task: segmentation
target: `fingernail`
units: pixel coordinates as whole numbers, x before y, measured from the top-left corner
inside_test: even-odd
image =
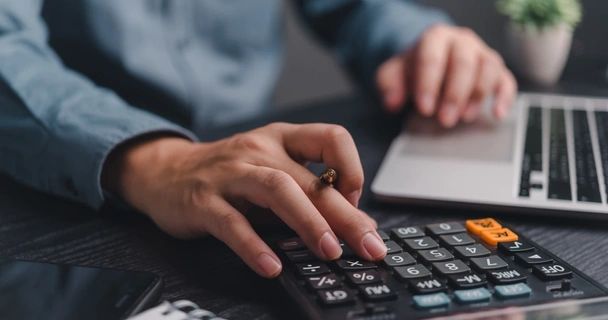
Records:
[[[377,233],[375,232],[369,232],[363,236],[363,245],[366,250],[371,257],[375,260],[379,259],[386,255],[387,250],[386,246]]]
[[[258,258],[257,262],[260,268],[267,277],[271,277],[275,276],[279,274],[281,270],[281,264],[270,255],[271,254],[266,253],[262,253]]]
[[[360,192],[359,190],[349,193],[346,197],[347,201],[349,201],[353,206],[358,207],[358,203],[360,198]]]
[[[443,105],[442,106],[442,120],[444,125],[448,127],[453,127],[456,123],[458,119],[458,110],[456,105],[452,103],[447,103]]]
[[[341,247],[337,239],[329,232],[324,233],[320,241],[321,250],[322,250],[328,260],[333,260],[337,259],[341,256],[343,252]]]
[[[424,115],[430,116],[433,112],[435,102],[433,98],[430,94],[426,93],[425,93],[421,95],[420,102],[420,109]]]

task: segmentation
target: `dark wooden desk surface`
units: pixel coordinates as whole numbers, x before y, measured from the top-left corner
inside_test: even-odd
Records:
[[[137,215],[108,208],[97,213],[78,205],[43,195],[21,186],[5,177],[0,177],[0,258],[32,260],[148,271],[161,275],[165,281],[163,300],[189,299],[229,319],[287,319],[295,311],[275,282],[259,278],[219,241],[209,238],[188,242],[175,240],[165,235],[146,219]],[[380,204],[370,198],[369,185],[392,138],[399,130],[400,119],[386,116],[360,99],[352,98],[327,103],[226,129],[199,133],[208,140],[246,130],[274,120],[294,122],[328,122],[342,124],[350,130],[357,143],[366,174],[366,187],[360,207],[377,219],[381,227],[418,224],[483,216],[494,216],[514,227],[526,236],[552,251],[602,284],[608,287],[608,229],[606,225],[575,219],[553,219],[538,216],[421,208]],[[269,242],[286,233],[285,229],[259,230]]]

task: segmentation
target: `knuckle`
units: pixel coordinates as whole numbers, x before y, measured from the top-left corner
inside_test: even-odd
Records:
[[[285,122],[275,122],[265,126],[265,128],[272,132],[279,132],[284,131],[289,127],[293,125]]]
[[[478,37],[476,33],[471,29],[467,27],[459,27],[458,29],[458,33],[462,35],[462,36],[472,40],[478,40]]]
[[[216,218],[216,230],[221,234],[226,236],[230,236],[231,232],[229,231],[233,229],[233,226],[240,222],[243,218],[242,216],[236,213],[226,213],[220,214]]]
[[[259,180],[262,186],[269,192],[275,194],[284,192],[290,186],[294,179],[288,174],[280,170],[273,169],[269,169],[260,174]]]
[[[475,56],[470,54],[459,53],[454,55],[453,59],[453,63],[460,69],[469,70],[473,70],[476,66],[476,61]]]
[[[323,135],[323,137],[324,141],[328,141],[331,143],[335,143],[338,141],[342,141],[346,138],[350,138],[350,134],[347,129],[342,126],[338,125],[332,125],[328,126]]]
[[[254,134],[248,133],[238,134],[233,137],[233,140],[237,147],[237,148],[242,149],[254,151],[265,151],[266,147],[262,139]]]
[[[430,27],[429,27],[426,33],[429,35],[431,35],[435,36],[438,34],[442,34],[448,32],[448,31],[450,28],[450,27],[444,24],[436,24]]]
[[[493,63],[497,65],[504,66],[504,60],[500,54],[495,50],[493,49],[489,49],[486,56],[486,59]]]
[[[439,54],[435,53],[428,52],[418,57],[418,62],[423,66],[438,66],[442,62],[442,58]]]
[[[363,234],[371,230],[369,226],[368,220],[361,217],[360,215],[356,214],[351,214],[346,217],[345,216],[344,225],[347,230],[351,230],[353,234]]]

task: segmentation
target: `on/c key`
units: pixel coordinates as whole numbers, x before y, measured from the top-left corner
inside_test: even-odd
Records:
[[[466,222],[466,226],[467,230],[477,235],[478,235],[485,231],[501,229],[503,227],[497,222],[491,218],[484,218],[486,219],[468,220]]]

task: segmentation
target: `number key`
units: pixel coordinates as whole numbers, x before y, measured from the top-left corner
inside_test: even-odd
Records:
[[[455,258],[454,257],[450,252],[443,248],[437,248],[439,249],[424,250],[420,251],[419,254],[419,258],[426,264],[430,264],[434,262],[447,261],[452,260]]]
[[[449,247],[465,245],[471,245],[475,243],[475,242],[470,236],[465,233],[458,233],[460,234],[442,235],[440,236],[440,240],[445,246]]]
[[[416,260],[408,253],[403,252],[405,253],[401,253],[392,255],[387,255],[383,260],[385,265],[389,267],[393,267],[409,265],[416,264]]]
[[[476,245],[466,246],[459,246],[455,247],[455,252],[458,257],[465,259],[479,257],[489,256],[491,254],[489,250],[480,244],[474,244]]]
[[[431,224],[426,226],[427,231],[429,231],[432,235],[437,236],[445,234],[459,233],[466,232],[466,230],[462,224],[455,222],[448,222],[450,223]]]
[[[470,268],[460,260],[453,260],[455,261],[443,262],[437,262],[432,264],[433,270],[443,277],[447,277],[449,275],[465,273],[470,273]]]
[[[399,253],[403,251],[401,247],[394,241],[386,241],[385,244],[387,248],[387,254],[390,254]]]
[[[415,265],[411,266],[402,266],[394,268],[395,274],[397,277],[403,280],[415,279],[422,278],[426,278],[431,276],[430,270],[421,265]]]
[[[499,257],[494,255],[488,257],[476,258],[471,258],[471,265],[475,267],[476,269],[481,270],[491,270],[500,269],[508,267],[507,263]]]
[[[424,238],[414,239],[406,239],[404,240],[404,244],[405,248],[412,252],[414,251],[428,249],[434,249],[439,247],[439,245],[433,240],[429,237],[422,237]]]
[[[377,230],[378,235],[379,235],[384,242],[388,241],[390,240],[389,236],[385,231],[381,230]]]
[[[400,240],[408,238],[412,238],[421,237],[425,236],[424,232],[419,228],[417,227],[403,227],[399,228],[395,228],[391,229],[391,234],[392,238],[396,240]]]

